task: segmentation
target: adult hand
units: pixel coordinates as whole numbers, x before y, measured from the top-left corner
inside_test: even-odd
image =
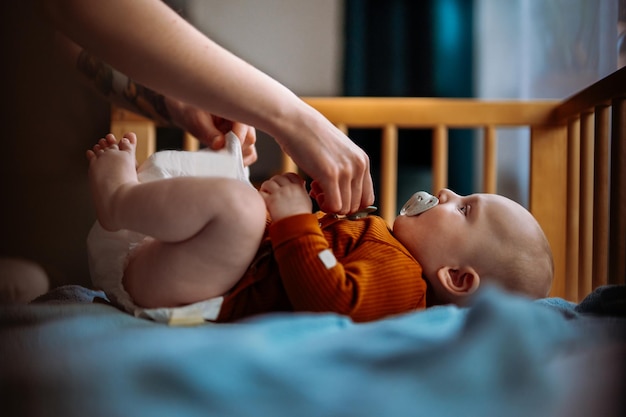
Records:
[[[285,152],[308,174],[316,181],[315,196],[324,211],[346,214],[373,203],[374,196],[367,155],[318,112],[301,100],[286,87],[209,39],[160,0],[109,0],[105,2],[89,2],[74,0],[45,2],[53,24],[77,43],[133,80],[167,97],[175,97],[188,105],[188,110],[175,115],[176,105],[170,106],[171,118],[179,118],[179,125],[189,131],[214,149],[222,146],[225,132],[217,128],[212,113],[257,127],[275,138]],[[246,164],[256,160],[253,144],[255,137],[251,130],[241,136]],[[129,37],[121,28],[133,27],[133,36]],[[149,21],[151,25],[135,25],[139,21]]]
[[[310,195],[316,200],[323,211],[330,213],[346,214],[355,212],[374,203],[374,194],[372,180],[370,173],[370,164],[368,155],[338,129],[324,118],[322,123],[315,132],[310,132],[309,139],[303,131],[300,136],[303,139],[295,143],[284,144],[280,141],[283,148],[300,168],[314,179],[312,183]]]
[[[244,166],[248,166],[257,161],[258,157],[255,145],[256,141],[256,132],[255,128],[245,124],[228,120],[210,113],[188,104],[170,98],[166,98],[166,103],[172,122],[176,125],[183,129],[214,150],[222,149],[225,145],[225,134],[232,130],[235,135],[240,139],[242,146],[242,153]]]

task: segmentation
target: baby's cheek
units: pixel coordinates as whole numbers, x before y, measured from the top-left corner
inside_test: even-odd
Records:
[[[398,234],[405,235],[408,230],[411,229],[410,222],[411,219],[407,216],[398,216],[395,220],[393,225],[392,228],[393,232]]]

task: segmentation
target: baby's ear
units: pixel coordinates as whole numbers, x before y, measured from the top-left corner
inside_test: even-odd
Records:
[[[455,268],[446,266],[440,268],[437,272],[437,278],[440,282],[443,288],[454,298],[468,296],[474,293],[478,288],[480,284],[480,278],[477,272],[471,267],[460,267]]]

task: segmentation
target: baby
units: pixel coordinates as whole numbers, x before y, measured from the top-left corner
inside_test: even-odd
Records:
[[[91,241],[111,241],[117,248],[115,253],[92,244],[92,262],[107,260],[106,265],[118,265],[92,278],[118,306],[136,315],[167,321],[179,311],[196,311],[204,320],[233,321],[250,315],[280,311],[334,312],[350,316],[356,321],[367,321],[443,303],[462,304],[485,283],[495,283],[508,290],[535,298],[547,296],[551,285],[553,269],[551,250],[541,229],[530,213],[517,203],[498,195],[478,194],[462,197],[444,188],[436,197],[421,193],[412,197],[395,221],[391,232],[383,219],[377,216],[341,216],[312,212],[312,202],[303,180],[293,173],[276,176],[262,184],[258,191],[245,182],[235,178],[183,176],[144,182],[139,182],[135,160],[136,136],[130,132],[119,141],[110,133],[86,153],[90,163],[89,176],[98,219],[97,226],[107,230],[89,237]]]

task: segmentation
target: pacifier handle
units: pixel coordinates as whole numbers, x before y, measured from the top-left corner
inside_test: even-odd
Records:
[[[439,199],[425,191],[419,191],[412,195],[402,208],[400,211],[400,215],[413,216],[418,215],[434,207],[439,204]]]
[[[371,213],[376,211],[378,207],[371,205],[369,206],[349,215],[345,217],[350,220],[355,220],[360,219],[366,217]]]

